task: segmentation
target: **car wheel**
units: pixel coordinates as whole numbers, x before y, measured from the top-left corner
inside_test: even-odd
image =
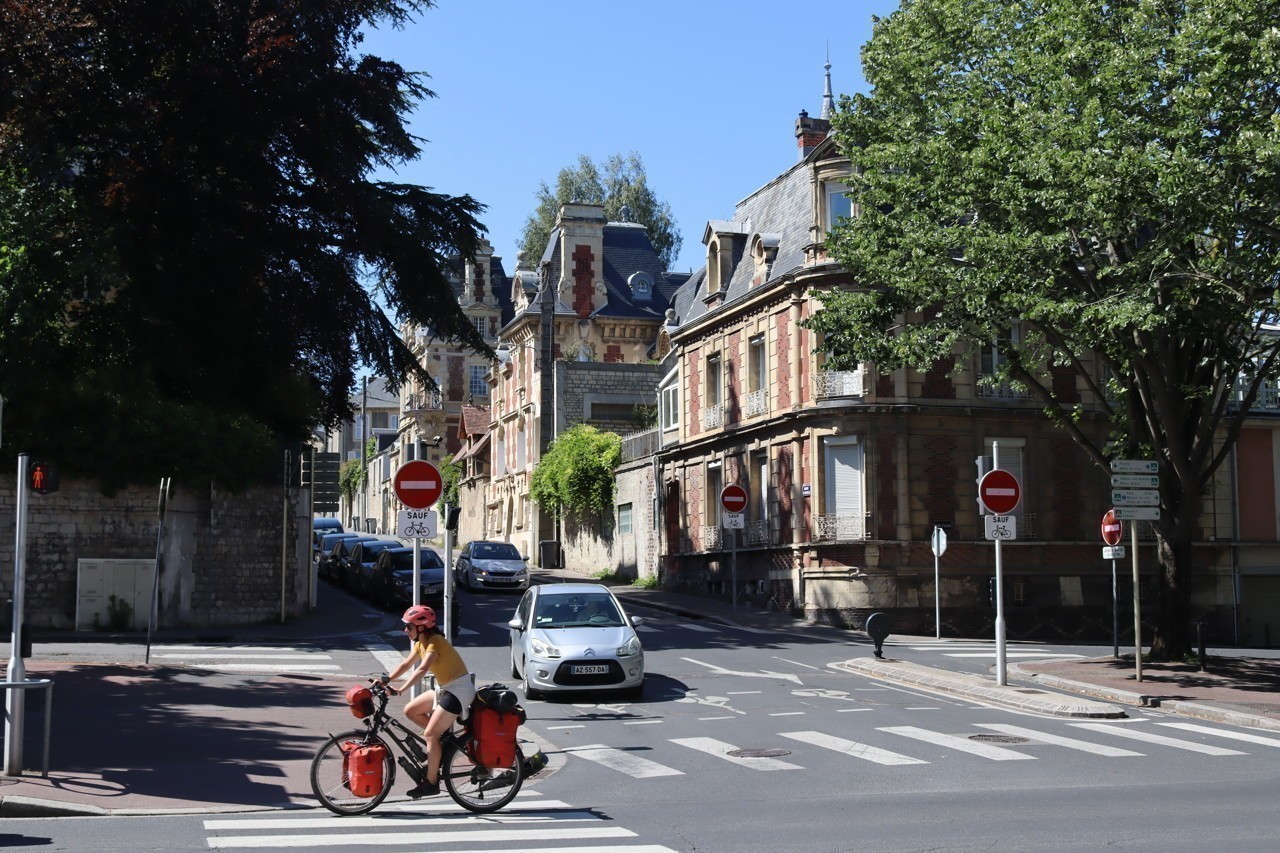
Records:
[[[531,685],[526,663],[526,673],[523,682],[523,687],[526,699],[531,700],[536,700],[541,698],[542,692],[531,686]]]

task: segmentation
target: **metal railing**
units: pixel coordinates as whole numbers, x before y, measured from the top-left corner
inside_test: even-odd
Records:
[[[708,525],[702,527],[702,550],[709,551],[719,550],[722,546],[722,527]]]
[[[6,690],[17,689],[22,690],[41,689],[46,691],[45,699],[44,716],[43,749],[41,770],[43,778],[48,778],[51,726],[52,692],[53,682],[49,679],[32,679],[22,682],[12,682],[8,681],[0,682],[0,686]]]
[[[821,514],[814,517],[814,541],[855,541],[867,538],[869,528],[867,516],[863,514]]]
[[[992,385],[978,383],[977,388],[977,396],[981,398],[999,400],[1021,401],[1031,399],[1031,392],[1024,388],[1020,389],[1008,383]]]
[[[622,461],[627,462],[652,456],[660,446],[660,440],[661,432],[657,427],[622,437]]]
[[[864,396],[866,392],[866,375],[864,370],[860,369],[853,371],[819,371],[813,375],[815,399],[827,399],[839,397],[858,396]]]
[[[751,392],[746,396],[744,403],[744,412],[746,417],[753,417],[763,415],[768,413],[768,393],[767,389],[759,389],[759,390]]]
[[[701,415],[702,425],[704,429],[711,429],[723,426],[724,420],[724,409],[723,404],[718,404],[703,408]]]
[[[769,526],[768,521],[763,519],[749,522],[745,525],[743,532],[743,543],[749,545],[755,545],[768,544],[769,540]]]

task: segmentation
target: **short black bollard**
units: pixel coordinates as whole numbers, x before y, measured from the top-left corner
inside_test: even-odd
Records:
[[[1204,621],[1197,621],[1195,624],[1196,628],[1199,663],[1199,671],[1203,672],[1207,671],[1206,660],[1206,655],[1204,635]]]
[[[865,631],[875,643],[874,656],[879,659],[883,659],[882,646],[883,642],[889,634],[891,629],[891,616],[881,612],[877,612],[868,616],[865,625]]]

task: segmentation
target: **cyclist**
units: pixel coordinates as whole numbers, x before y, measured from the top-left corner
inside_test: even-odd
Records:
[[[435,611],[424,605],[414,605],[407,609],[401,618],[411,643],[409,655],[387,676],[388,688],[394,695],[402,692],[429,672],[435,676],[437,690],[426,691],[406,704],[405,715],[414,724],[422,726],[428,752],[427,774],[423,781],[407,793],[414,798],[439,794],[439,773],[442,753],[440,737],[466,709],[470,708],[475,695],[474,676],[469,673],[459,654],[437,627]],[[407,676],[399,689],[390,683],[408,672]]]

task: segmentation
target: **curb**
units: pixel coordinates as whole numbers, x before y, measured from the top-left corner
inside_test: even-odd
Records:
[[[1042,684],[1049,687],[1139,707],[1147,707],[1178,715],[1204,719],[1210,721],[1280,732],[1280,721],[1244,712],[1230,710],[1198,702],[1175,700],[1081,682],[1041,673],[1033,673],[1022,670],[1018,664],[1009,665],[1009,672],[1022,682]]]
[[[1076,699],[1040,691],[1029,692],[987,683],[981,676],[965,676],[904,662],[880,661],[864,659],[853,659],[848,661],[828,664],[833,668],[852,673],[907,684],[1015,709],[1063,717],[1102,719],[1127,717],[1123,710],[1107,703],[1088,699]]]

